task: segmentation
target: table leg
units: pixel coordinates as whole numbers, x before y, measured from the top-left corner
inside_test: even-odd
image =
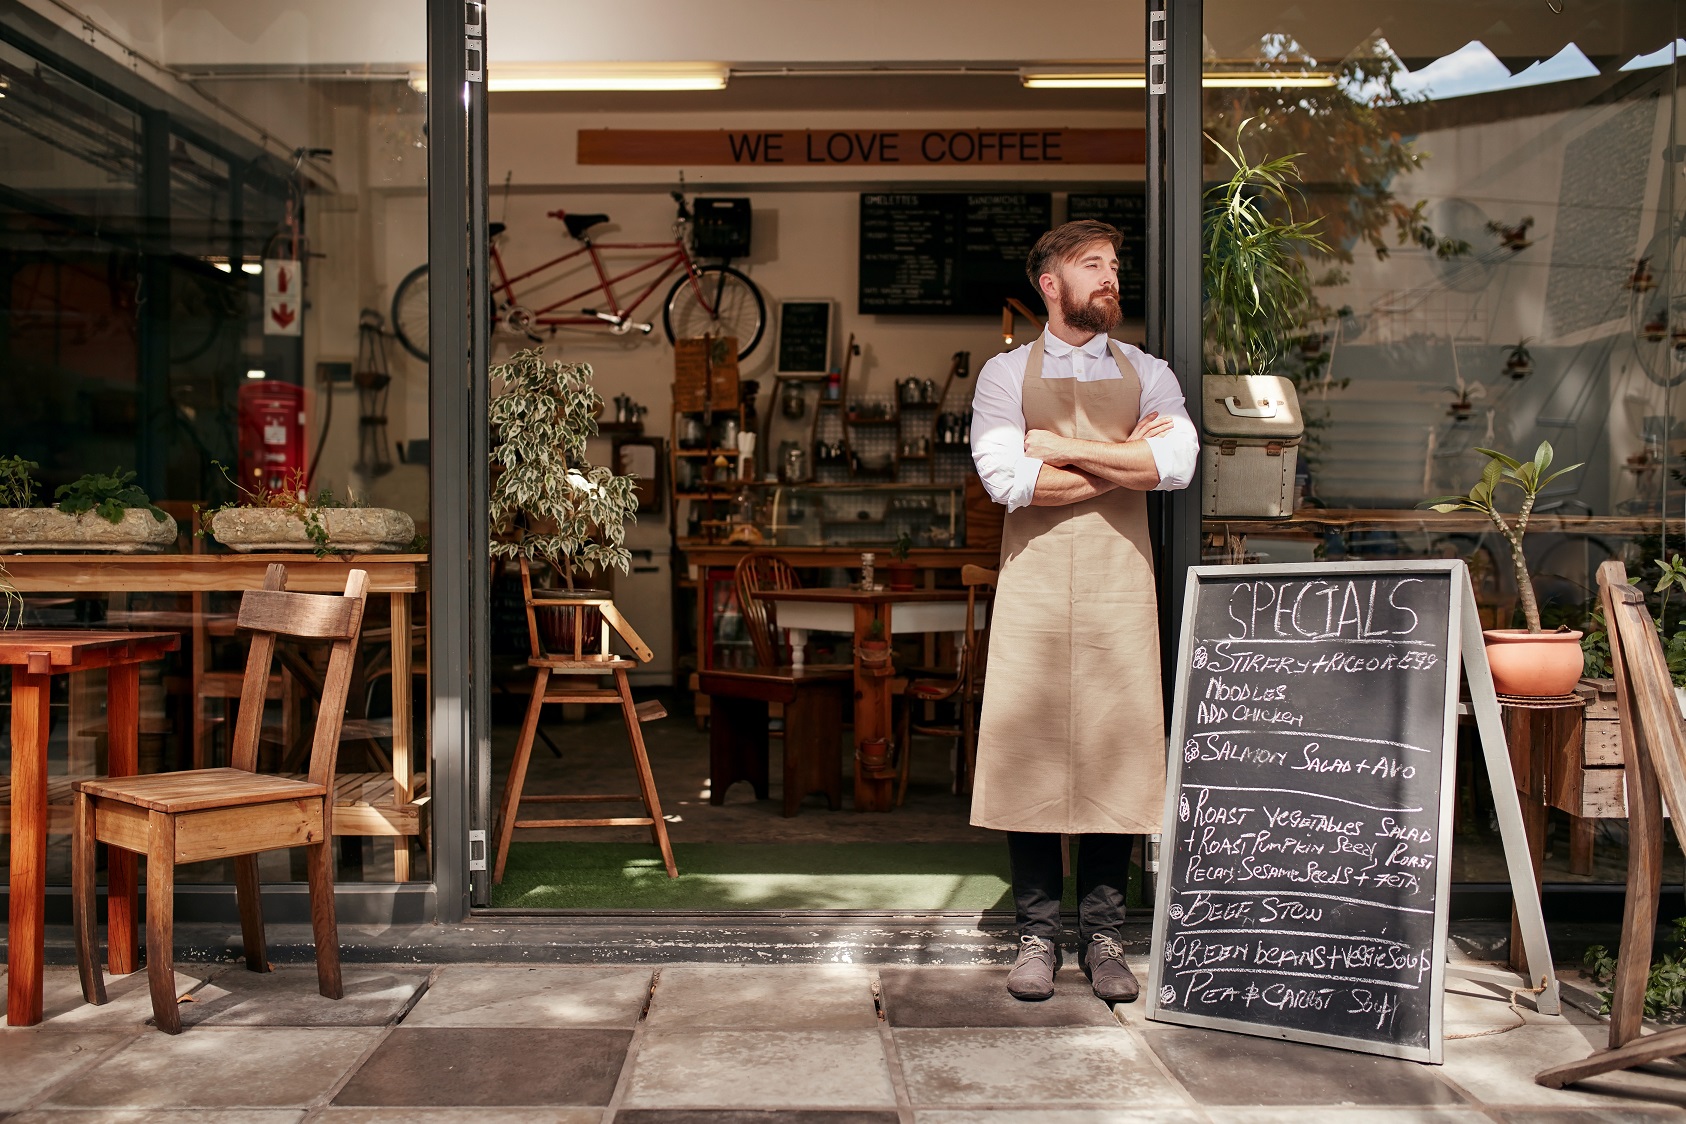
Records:
[[[122,848],[108,847],[108,966],[112,974],[128,974],[136,970],[137,868],[135,853]],[[130,663],[109,668],[107,681],[108,773],[112,778],[134,776],[138,771],[138,750],[140,711],[139,682],[140,664]]]
[[[7,996],[7,1023],[13,1027],[39,1024],[43,1013],[43,976],[47,800],[46,790],[50,683],[49,674],[34,674],[17,665],[12,669],[11,710],[11,829]]]
[[[805,666],[805,651],[807,644],[807,629],[797,628],[788,629],[793,672],[801,672]]]
[[[891,697],[890,686],[893,669],[864,669],[859,653],[875,619],[882,622],[882,636],[891,637],[889,605],[857,605],[855,609],[854,662],[855,703],[854,710],[854,798],[856,811],[888,812],[893,804],[894,776],[881,779],[868,777],[862,761],[862,743],[888,740],[891,736]]]
[[[395,802],[401,805],[409,803],[414,791],[413,758],[412,667],[411,602],[409,593],[393,593],[390,598],[391,632],[391,689],[393,732],[391,749]],[[410,879],[409,836],[394,836],[394,881],[404,882]]]

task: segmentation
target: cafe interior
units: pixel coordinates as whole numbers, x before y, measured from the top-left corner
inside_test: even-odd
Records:
[[[978,914],[1009,907],[1005,845],[968,816],[1003,510],[985,494],[970,457],[970,397],[984,363],[1037,337],[1046,313],[1022,266],[1039,233],[1071,218],[1099,218],[1120,230],[1121,340],[1149,343],[1150,185],[1189,201],[1231,176],[1227,153],[1293,160],[1290,214],[1316,226],[1298,252],[1313,294],[1273,368],[1298,395],[1297,464],[1280,511],[1234,517],[1192,497],[1156,507],[1161,527],[1198,522],[1199,558],[1163,551],[1159,564],[1465,558],[1486,625],[1508,626],[1520,605],[1504,542],[1480,520],[1420,508],[1479,479],[1485,447],[1527,455],[1544,439],[1575,472],[1541,497],[1528,551],[1546,622],[1592,631],[1598,564],[1619,558],[1650,587],[1682,546],[1686,494],[1686,4],[1676,0],[1203,2],[1202,183],[1169,180],[1150,161],[1147,7],[1073,0],[1041,17],[1001,0],[789,7],[767,0],[484,5],[465,65],[484,84],[485,126],[460,137],[476,216],[469,287],[430,267],[445,186],[424,0],[335,5],[308,0],[0,0],[0,584],[8,628],[142,631],[175,637],[139,667],[138,703],[119,714],[102,669],[51,677],[47,884],[70,884],[69,784],[110,767],[114,740],[135,744],[139,772],[226,765],[242,714],[241,596],[280,561],[294,590],[337,591],[357,566],[371,586],[339,738],[333,820],[341,895],[463,884],[472,908],[523,913],[842,911]],[[1627,861],[1620,779],[1589,767],[1545,813],[1541,881],[1567,902],[1617,900]],[[285,645],[261,700],[260,768],[302,774],[324,694],[325,649]],[[1459,769],[1453,887],[1477,911],[1509,891],[1484,772]],[[441,308],[471,308],[470,361],[442,360]],[[184,865],[177,882],[226,897],[231,865]],[[542,481],[513,467],[534,440],[565,451]],[[1651,596],[1666,637],[1686,637],[1686,596]],[[305,879],[297,851],[260,860],[265,886]],[[1177,371],[1192,397],[1223,355]],[[551,385],[548,428],[516,424]],[[11,829],[10,781],[0,781],[0,833]],[[1671,843],[1664,883],[1686,881]]]

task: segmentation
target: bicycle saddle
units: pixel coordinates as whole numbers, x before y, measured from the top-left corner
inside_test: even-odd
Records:
[[[495,238],[506,229],[506,224],[499,222],[492,222],[488,224],[488,238]]]
[[[563,220],[570,235],[576,239],[583,240],[586,231],[592,227],[609,221],[609,217],[605,214],[584,214],[568,213],[563,216]]]

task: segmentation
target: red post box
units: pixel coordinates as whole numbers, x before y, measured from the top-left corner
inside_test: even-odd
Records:
[[[238,481],[241,488],[252,492],[285,490],[288,486],[303,488],[306,468],[306,430],[305,391],[302,386],[276,381],[263,380],[246,383],[239,388],[237,401],[238,423]]]

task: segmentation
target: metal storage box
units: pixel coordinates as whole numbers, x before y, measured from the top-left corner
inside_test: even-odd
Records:
[[[1297,451],[1304,430],[1297,395],[1291,382],[1285,377],[1261,375],[1207,375],[1203,381],[1202,444],[1202,512],[1204,516],[1238,518],[1285,518],[1291,516]]]

